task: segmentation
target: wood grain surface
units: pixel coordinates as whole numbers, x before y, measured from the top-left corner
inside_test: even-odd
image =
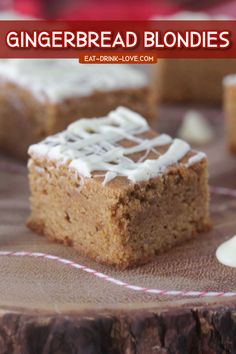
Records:
[[[83,271],[41,258],[19,257],[0,257],[1,270],[0,275],[0,353],[38,354],[71,353],[107,354],[120,353],[130,354],[169,353],[236,353],[236,298],[218,297],[165,296],[139,292],[112,284]],[[212,231],[201,235],[194,240],[159,257],[152,263],[138,268],[121,272],[95,263],[83,257],[71,248],[49,243],[45,238],[35,235],[25,228],[25,221],[29,212],[27,175],[26,166],[3,156],[0,159],[0,251],[18,251],[43,252],[62,257],[92,268],[115,278],[137,286],[167,290],[198,291],[217,291],[221,292],[236,291],[236,270],[219,265],[215,257],[216,247],[224,240],[236,234],[236,197],[211,194],[211,214],[213,225]],[[230,156],[225,149],[224,138],[223,117],[220,110],[200,108],[213,126],[216,136],[212,143],[202,149],[208,153],[210,168],[210,185],[236,189],[236,157]],[[160,109],[158,130],[175,135],[186,108],[176,107]]]

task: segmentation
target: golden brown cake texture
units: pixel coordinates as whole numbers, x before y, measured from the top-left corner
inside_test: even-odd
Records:
[[[119,105],[124,105],[142,114],[146,113],[151,124],[155,124],[155,112],[154,95],[143,73],[127,65],[83,65],[74,60],[66,59],[62,60],[58,59],[10,59],[0,61],[0,148],[10,154],[19,158],[26,158],[28,146],[39,141],[49,135],[65,129],[70,123],[82,117],[103,116]]]
[[[225,77],[223,82],[224,90],[224,109],[226,125],[226,137],[227,145],[229,149],[231,152],[236,154],[236,73]]]
[[[51,240],[72,246],[95,261],[121,268],[125,268],[145,263],[151,260],[159,253],[193,238],[197,233],[208,229],[209,225],[208,204],[209,204],[207,162],[205,154],[191,150],[187,143],[179,139],[173,139],[165,134],[159,135],[152,131],[143,117],[127,108],[119,107],[105,118],[80,120],[72,124],[63,132],[48,138],[43,142],[30,147],[29,174],[31,193],[31,213],[28,223],[29,228],[46,236]]]
[[[222,80],[224,76],[235,72],[236,64],[236,59],[199,59],[192,58],[188,59],[160,59],[155,67],[155,84],[158,102],[178,104],[188,103],[201,104],[220,105],[222,102],[223,91],[222,90]],[[221,14],[215,15],[210,15],[204,12],[180,11],[172,15],[161,17],[156,17],[157,20],[169,20],[173,21],[177,20],[186,21],[201,21],[224,20],[230,20],[234,19]]]
[[[203,104],[218,105],[222,103],[222,80],[225,75],[235,72],[236,66],[236,59],[160,59],[156,65],[155,84],[158,101],[162,103],[196,103]]]

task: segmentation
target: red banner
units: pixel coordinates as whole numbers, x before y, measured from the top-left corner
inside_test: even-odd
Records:
[[[98,54],[105,57],[117,55],[127,54],[134,59],[135,55],[140,57],[146,55],[160,58],[236,58],[236,21],[121,21],[29,21],[0,21],[0,58],[76,58],[80,57],[85,58],[85,53],[91,55]]]

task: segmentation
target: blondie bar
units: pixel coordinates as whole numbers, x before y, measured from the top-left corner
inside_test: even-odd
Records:
[[[193,151],[187,143],[179,139],[173,139],[165,134],[159,135],[151,129],[143,117],[127,108],[119,107],[103,118],[83,119],[73,123],[64,131],[30,147],[29,174],[31,193],[31,215],[28,221],[29,228],[40,234],[46,235],[50,240],[57,241],[74,247],[84,254],[99,262],[124,268],[148,262],[161,252],[192,238],[200,231],[206,230],[209,226],[208,205],[209,201],[208,189],[207,159],[204,153]]]
[[[0,149],[20,158],[26,158],[28,145],[39,141],[43,138],[64,129],[72,122],[82,117],[102,116],[119,105],[124,105],[133,109],[142,114],[146,113],[147,119],[155,119],[155,105],[146,76],[141,72],[127,65],[87,65],[79,64],[76,60],[68,59],[8,59],[0,61]]]
[[[222,102],[223,91],[222,93],[222,80],[225,75],[235,72],[236,64],[236,59],[160,59],[156,65],[156,89],[158,101],[164,103],[187,103],[216,105],[220,105]]]
[[[224,109],[226,125],[226,139],[229,150],[233,153],[236,153],[236,74],[232,74],[225,77],[223,81],[224,91]]]
[[[222,80],[224,76],[235,72],[236,64],[236,59],[195,59],[160,59],[155,67],[155,83],[158,101],[162,103],[187,103],[216,105],[220,105],[222,102],[223,91],[222,93]],[[156,17],[156,19],[162,19],[174,21],[177,20],[203,21],[222,20],[230,20],[231,18],[221,15],[210,16],[203,12],[181,11],[171,16],[165,17]]]

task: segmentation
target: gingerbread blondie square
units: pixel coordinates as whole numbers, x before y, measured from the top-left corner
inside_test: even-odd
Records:
[[[89,65],[79,64],[76,60],[70,59],[9,59],[0,61],[0,149],[20,158],[26,158],[28,145],[39,141],[43,138],[64,129],[72,122],[82,117],[102,116],[119,105],[124,105],[133,109],[142,114],[147,113],[147,118],[151,120],[155,118],[155,105],[151,89],[145,75],[141,72],[128,65]]]
[[[30,147],[29,174],[31,193],[31,215],[28,221],[28,227],[40,234],[46,235],[50,240],[57,241],[74,247],[84,254],[99,262],[123,268],[145,263],[153,259],[155,255],[192,238],[199,232],[207,229],[209,225],[208,205],[209,201],[208,189],[207,159],[204,153],[193,151],[187,143],[179,139],[173,139],[165,134],[159,135],[151,130],[145,119],[138,114],[124,107],[119,107],[103,118],[83,119],[73,123],[64,131]]]
[[[236,74],[232,74],[225,77],[223,81],[224,93],[224,109],[226,125],[226,139],[229,150],[233,153],[236,153]]]
[[[223,77],[235,71],[236,65],[236,59],[194,59],[172,59],[160,59],[155,67],[155,82],[157,97],[158,101],[162,103],[170,103],[177,104],[190,103],[199,104],[220,105],[222,102],[223,93],[222,88],[222,81]],[[220,20],[229,20],[233,18],[222,15],[217,15],[211,16],[203,12],[180,11],[173,15],[156,18],[174,21],[177,20],[205,21]]]
[[[160,59],[156,65],[155,83],[158,101],[162,103],[175,103],[179,104],[184,103],[219,105],[222,103],[222,98],[223,94],[222,89],[222,81],[223,77],[235,71],[236,65],[236,59]]]

